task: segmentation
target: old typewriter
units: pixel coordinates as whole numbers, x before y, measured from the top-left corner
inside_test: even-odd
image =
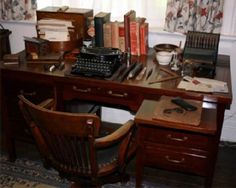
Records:
[[[71,74],[76,75],[81,75],[89,77],[96,77],[107,78],[112,76],[114,72],[118,69],[121,64],[123,54],[122,53],[119,49],[115,48],[97,47],[82,47],[80,54],[78,55],[76,63],[72,65]]]

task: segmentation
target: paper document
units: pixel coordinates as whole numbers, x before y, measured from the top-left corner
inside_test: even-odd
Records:
[[[192,91],[207,92],[211,93],[212,92],[228,93],[228,87],[226,82],[216,80],[207,78],[192,77],[194,78],[187,76],[189,77],[184,77],[182,81],[179,83],[178,88]]]

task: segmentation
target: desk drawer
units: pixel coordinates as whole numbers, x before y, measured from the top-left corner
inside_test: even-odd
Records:
[[[150,142],[145,148],[143,152],[144,152],[144,164],[161,168],[165,168],[165,169],[181,171],[194,173],[202,176],[206,175],[206,171],[208,162],[207,152],[200,151],[196,152],[195,153],[187,150],[179,150],[173,147],[171,148],[166,147],[163,145],[161,145],[157,147],[157,145],[152,145]]]
[[[137,110],[142,101],[140,95],[136,92],[128,91],[124,88],[109,88],[109,86],[99,87],[91,85],[91,84],[88,86],[84,84],[73,84],[65,86],[64,85],[63,94],[63,98],[66,100],[73,99],[71,98],[76,98],[95,101],[102,102],[115,105],[114,104],[131,108]]]
[[[145,140],[149,142],[153,142],[161,144],[169,145],[177,147],[185,147],[189,148],[207,150],[211,145],[213,141],[213,138],[208,135],[201,134],[197,133],[189,132],[181,130],[170,130],[172,129],[146,127],[139,131],[141,131],[142,132],[141,137],[142,140]],[[138,128],[142,129],[142,127]]]

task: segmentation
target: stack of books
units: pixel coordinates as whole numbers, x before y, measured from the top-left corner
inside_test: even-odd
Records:
[[[110,13],[99,12],[94,18],[95,32],[95,46],[100,47],[106,47],[119,48],[122,52],[129,51],[132,55],[136,55],[138,56],[142,55],[146,55],[148,51],[148,38],[149,24],[147,23],[145,18],[141,17],[136,17],[136,12],[133,10],[131,10],[124,15],[124,21],[110,21]]]

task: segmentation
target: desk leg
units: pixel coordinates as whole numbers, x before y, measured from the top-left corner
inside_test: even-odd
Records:
[[[208,173],[208,174],[205,180],[205,187],[208,188],[212,187],[213,180],[214,176],[215,167],[217,160],[218,150],[219,146],[220,138],[221,135],[224,118],[224,114],[225,112],[226,106],[222,104],[218,104],[217,107],[217,131],[215,136],[214,141],[212,144],[209,158]]]

